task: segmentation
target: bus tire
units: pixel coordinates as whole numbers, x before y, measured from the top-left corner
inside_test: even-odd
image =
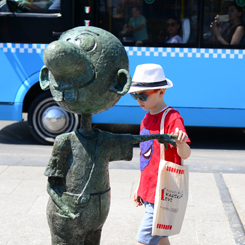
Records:
[[[45,91],[35,98],[31,104],[28,111],[28,126],[31,133],[35,139],[39,142],[43,144],[53,144],[54,140],[58,135],[76,130],[79,124],[79,117],[77,114],[69,113],[59,106],[57,104],[53,99],[51,95],[50,91]]]

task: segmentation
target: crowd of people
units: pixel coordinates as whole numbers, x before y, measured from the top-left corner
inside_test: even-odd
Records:
[[[154,38],[152,32],[153,27],[149,19],[144,16],[141,9],[135,6],[131,8],[131,17],[126,18],[125,13],[126,9],[120,6],[122,14],[120,17],[120,25],[115,25],[121,28],[113,33],[121,39],[131,37],[130,41],[136,46],[145,46],[183,43],[185,42],[183,38],[185,30],[182,28],[183,24],[183,19],[170,13],[166,17],[165,22],[161,22],[161,25],[158,30],[158,34],[154,32]],[[228,45],[241,45],[244,39],[245,27],[243,20],[243,7],[237,5],[235,1],[224,1],[221,6],[220,11],[221,15],[226,14],[226,22],[220,19],[220,15],[215,17],[213,23],[206,25],[205,29],[211,33],[211,38],[207,40],[203,39],[203,44],[206,44],[215,46]],[[196,25],[194,26],[190,23],[189,31],[192,39],[191,43],[195,43],[196,38],[193,34],[197,35]],[[118,22],[115,16],[113,22]]]

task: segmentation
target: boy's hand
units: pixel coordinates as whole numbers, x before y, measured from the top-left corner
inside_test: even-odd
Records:
[[[135,191],[133,196],[133,200],[136,207],[141,206],[144,204],[144,203],[141,197],[137,195],[137,191]]]
[[[181,130],[178,129],[180,128],[176,128],[174,133],[170,133],[173,135],[177,136],[177,138],[175,140],[176,144],[179,145],[184,144],[186,141],[188,137],[186,133]]]
[[[169,143],[173,145],[175,148],[176,146],[176,142],[173,140],[171,139],[176,139],[177,137],[176,135],[172,134],[162,134],[161,136],[160,134],[160,139],[158,139],[159,144],[160,143],[163,143],[165,147],[166,150],[167,148],[167,143]]]

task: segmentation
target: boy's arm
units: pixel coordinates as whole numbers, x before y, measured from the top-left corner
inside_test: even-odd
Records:
[[[137,191],[138,193],[139,182],[137,186],[137,187],[133,195],[133,200],[136,207],[141,206],[144,204],[143,200],[139,195],[138,197]]]
[[[167,143],[169,143],[176,147],[176,142],[173,140],[171,139],[175,139],[179,136],[171,134],[170,134],[156,134],[152,135],[132,135],[133,139],[133,144],[135,144],[146,141],[153,139],[156,139],[160,142],[158,143],[163,143],[165,147],[166,150],[167,148]]]
[[[179,156],[183,159],[187,159],[191,154],[191,150],[189,146],[186,142],[187,138],[188,138],[187,134],[178,128],[176,128],[174,133],[173,135],[177,136],[177,139],[175,139],[177,146],[177,152]]]

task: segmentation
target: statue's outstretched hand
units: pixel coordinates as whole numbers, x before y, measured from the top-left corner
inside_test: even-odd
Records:
[[[174,146],[175,147],[177,146],[175,141],[171,139],[175,139],[179,137],[178,136],[171,134],[162,134],[161,136],[160,134],[158,141],[159,143],[163,143],[166,150],[167,148],[167,143],[168,143]]]

